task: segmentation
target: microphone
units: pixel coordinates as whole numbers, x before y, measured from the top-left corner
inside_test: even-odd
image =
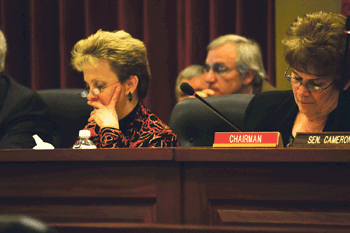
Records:
[[[210,109],[227,123],[232,127],[239,132],[242,132],[239,128],[232,123],[216,109],[201,97],[195,93],[195,92],[192,86],[186,82],[183,82],[180,86],[180,88],[185,94],[196,97],[198,99]]]

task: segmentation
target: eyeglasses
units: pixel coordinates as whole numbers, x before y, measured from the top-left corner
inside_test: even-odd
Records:
[[[230,71],[234,68],[228,68],[222,64],[218,63],[215,63],[212,65],[205,64],[204,67],[204,71],[209,73],[210,69],[212,69],[214,73],[218,75],[222,75],[222,74]]]
[[[91,88],[88,88],[82,92],[81,91],[81,95],[83,98],[87,98],[87,97],[90,92],[91,91],[93,95],[97,96],[98,95],[105,89],[110,86],[119,82],[118,80],[117,82],[115,82],[111,84],[100,87],[98,86],[95,88],[91,90],[89,89]]]
[[[331,86],[334,82],[334,81],[327,86],[326,87],[322,87],[322,86],[311,83],[307,83],[303,84],[299,79],[291,77],[292,76],[287,74],[289,69],[290,69],[290,66],[289,66],[284,74],[284,75],[291,84],[295,86],[298,85],[299,85],[299,88],[302,85],[304,85],[309,91],[317,93],[322,92],[324,90],[325,90]]]

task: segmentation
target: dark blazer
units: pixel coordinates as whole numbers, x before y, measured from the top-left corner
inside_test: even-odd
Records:
[[[0,149],[10,149],[33,148],[36,144],[32,136],[37,133],[45,142],[53,143],[54,128],[53,123],[50,117],[49,111],[46,105],[37,93],[30,89],[21,85],[13,79],[11,77],[2,75],[0,78]]]
[[[245,113],[245,121],[244,119],[245,130],[249,132],[260,131],[277,131],[281,133],[284,146],[288,143],[289,138],[292,132],[292,128],[298,111],[298,107],[294,100],[293,92],[291,90],[287,91],[275,91],[258,93],[253,98],[249,104]],[[332,112],[331,112],[323,131],[350,131],[350,92],[349,90],[344,93],[340,107],[342,109],[336,125],[336,113],[339,107],[338,107]]]

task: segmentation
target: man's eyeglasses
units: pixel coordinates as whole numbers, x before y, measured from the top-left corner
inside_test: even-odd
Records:
[[[111,84],[100,87],[98,86],[95,88],[91,90],[89,89],[91,88],[88,88],[82,92],[81,91],[81,95],[83,98],[87,98],[88,95],[90,91],[91,91],[93,95],[97,96],[98,95],[105,89],[110,86],[119,82],[118,80],[117,82],[115,82]]]
[[[221,75],[226,72],[228,72],[233,69],[228,68],[222,64],[218,63],[215,63],[212,65],[205,64],[204,66],[204,70],[205,72],[209,72],[210,70],[211,68],[215,74]]]
[[[317,93],[322,92],[324,90],[325,90],[331,86],[334,82],[334,81],[325,87],[320,86],[322,85],[318,85],[311,83],[307,83],[303,84],[299,79],[291,77],[291,75],[287,74],[290,68],[290,66],[289,66],[284,74],[284,75],[287,79],[293,86],[299,86],[304,85],[309,91]]]

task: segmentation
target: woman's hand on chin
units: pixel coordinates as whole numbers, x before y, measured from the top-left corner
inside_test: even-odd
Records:
[[[106,105],[104,105],[98,102],[94,102],[88,101],[88,104],[94,107],[94,111],[91,112],[90,117],[88,120],[90,122],[95,121],[96,123],[101,129],[106,127],[110,127],[114,128],[119,129],[119,120],[118,115],[116,111],[116,106],[119,100],[119,98],[121,91],[121,86],[117,86],[114,92],[110,102]]]

